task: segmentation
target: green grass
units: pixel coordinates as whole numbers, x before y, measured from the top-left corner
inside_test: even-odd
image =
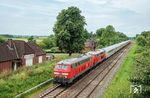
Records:
[[[135,69],[134,60],[135,55],[135,51],[137,47],[137,46],[134,42],[133,45],[129,51],[129,52],[126,58],[125,59],[125,60],[118,71],[113,79],[106,90],[105,94],[104,94],[103,98],[133,98],[131,97],[134,95],[130,94],[130,83],[129,79],[131,74],[133,73],[131,72]]]
[[[35,42],[39,43],[43,41],[43,39],[48,38],[46,37],[39,37],[34,39],[37,41]]]
[[[22,68],[7,75],[3,76],[0,77],[0,98],[11,98],[17,95],[18,94],[23,92],[41,83],[42,82],[43,82],[53,77],[53,68],[56,63],[57,62],[63,59],[68,58],[69,58],[68,54],[56,54],[55,57],[55,59],[51,61],[47,61],[45,64],[41,64],[35,65],[31,67]],[[41,90],[36,90],[35,92],[31,92],[35,94],[39,92]],[[45,89],[47,87],[51,85],[52,84],[50,84],[40,89]],[[72,57],[75,56],[79,55],[77,54],[73,54]]]

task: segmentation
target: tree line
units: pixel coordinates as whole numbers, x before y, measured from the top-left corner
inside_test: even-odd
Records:
[[[123,41],[128,40],[128,37],[124,34],[118,31],[115,31],[115,29],[112,25],[108,25],[108,26],[105,27],[107,28],[101,28],[97,30],[96,29],[96,34],[98,39],[98,43],[99,47],[103,47],[118,43]]]

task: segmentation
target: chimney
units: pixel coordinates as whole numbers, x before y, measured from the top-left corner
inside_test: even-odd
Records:
[[[8,44],[10,48],[14,48],[13,47],[12,39],[8,39]]]

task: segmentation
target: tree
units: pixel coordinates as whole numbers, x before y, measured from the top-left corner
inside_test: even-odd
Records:
[[[85,40],[89,39],[95,36],[93,34],[92,32],[88,32],[88,30],[86,29],[84,29],[84,36]]]
[[[113,32],[115,32],[115,28],[111,25],[109,25],[106,27],[106,31],[110,33]]]
[[[54,35],[50,35],[50,36],[44,39],[43,40],[40,44],[40,46],[46,49],[49,49],[56,46],[55,37]]]
[[[96,31],[96,35],[99,37],[101,37],[104,32],[105,34],[105,28],[101,28],[97,30]]]
[[[150,37],[150,31],[144,31],[140,34],[145,37],[145,38]]]
[[[145,38],[143,37],[145,36],[139,36],[138,35],[137,40],[138,45],[143,46],[145,46],[147,43]]]
[[[81,52],[82,48],[83,50],[85,40],[84,35],[85,35],[84,28],[84,27],[86,24],[84,16],[81,15],[81,10],[80,12],[79,8],[75,7],[72,6],[67,9],[63,9],[59,14],[57,17],[57,20],[55,24],[53,29],[54,33],[55,33],[57,46],[58,46],[60,50],[64,50],[65,52],[69,53],[69,57],[73,52]]]
[[[138,45],[142,46],[143,47],[144,46],[149,47],[150,45],[150,31],[145,31],[140,34],[142,35],[137,36],[136,40],[137,40]]]
[[[36,39],[35,41],[34,36],[30,36],[28,39],[28,41],[36,42]]]
[[[4,43],[6,41],[3,39],[4,38],[0,36],[0,43]]]

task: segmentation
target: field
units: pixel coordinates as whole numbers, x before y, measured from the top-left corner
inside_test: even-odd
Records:
[[[28,38],[24,37],[18,37],[14,38],[11,39],[15,40],[22,40],[27,42],[28,40]],[[43,42],[42,41],[43,39],[47,37],[36,37],[35,39],[37,43]]]
[[[27,42],[28,41],[28,37],[15,37],[11,38],[3,37],[7,40],[8,39],[18,40],[22,40]],[[35,37],[36,42],[38,43],[42,42],[43,39],[47,37]]]
[[[39,84],[44,81],[49,79],[53,77],[53,67],[56,63],[57,62],[63,59],[68,58],[69,58],[68,54],[55,54],[55,59],[51,61],[48,61],[44,64],[40,64],[30,67],[22,68],[17,71],[11,73],[5,76],[1,76],[0,79],[0,89],[1,95],[0,93],[0,98],[11,98],[22,92],[23,92]],[[72,57],[79,55],[77,54],[73,54]],[[51,85],[50,83],[49,85]]]
[[[132,72],[135,68],[134,62],[135,52],[137,45],[134,43],[130,50],[129,51],[129,52],[125,60],[124,59],[124,63],[121,66],[121,67],[117,73],[116,74],[114,78],[111,82],[107,89],[106,90],[106,91],[103,98],[132,98],[132,96],[134,95],[130,94],[130,83],[129,79],[132,73]]]

